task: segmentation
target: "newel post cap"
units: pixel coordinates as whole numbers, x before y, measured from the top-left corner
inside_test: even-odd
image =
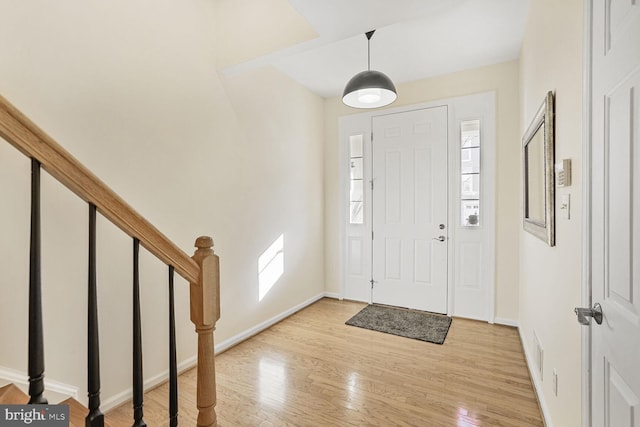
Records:
[[[208,249],[213,247],[214,243],[212,237],[208,236],[201,236],[196,239],[195,246],[196,247],[200,249]]]

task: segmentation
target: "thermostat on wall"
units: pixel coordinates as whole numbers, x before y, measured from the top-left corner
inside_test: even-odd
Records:
[[[562,161],[555,164],[555,179],[557,187],[567,187],[571,185],[571,159],[563,159]]]

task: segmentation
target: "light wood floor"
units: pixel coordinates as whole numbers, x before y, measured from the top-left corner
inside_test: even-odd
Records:
[[[543,426],[517,332],[514,328],[455,318],[444,345],[437,345],[344,325],[347,320],[366,305],[360,303],[323,299],[273,327],[216,357],[219,426],[448,426],[461,427],[484,426]],[[195,370],[180,376],[180,425],[195,425]],[[166,425],[167,387],[162,385],[145,396],[145,419],[150,426]],[[131,411],[128,405],[107,415],[119,425],[131,424]]]

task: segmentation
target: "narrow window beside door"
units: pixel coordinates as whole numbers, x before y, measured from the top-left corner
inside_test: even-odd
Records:
[[[480,168],[480,161],[481,157],[480,152],[481,147],[480,134],[480,120],[469,120],[461,122],[460,134],[460,210],[461,226],[470,227],[478,227],[480,224],[480,185],[481,181]]]
[[[358,135],[354,135],[349,138],[349,146],[350,150],[349,154],[350,174],[350,224],[364,224],[364,218],[363,210],[364,204],[364,191],[363,158],[363,134]]]

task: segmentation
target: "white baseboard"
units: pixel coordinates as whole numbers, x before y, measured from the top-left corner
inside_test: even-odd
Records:
[[[215,346],[215,353],[219,354],[259,333],[310,305],[325,297],[332,297],[325,293],[321,293],[283,312],[259,324],[224,341],[216,345]]]
[[[542,385],[536,373],[533,368],[534,364],[533,359],[528,348],[525,344],[525,340],[521,330],[518,326],[518,331],[525,356],[526,362],[529,372],[531,380],[532,380],[544,421],[546,427],[553,427],[550,416],[549,410],[544,399],[544,396],[542,392]]]
[[[339,293],[325,292],[323,294],[324,297],[334,299],[342,300],[342,299]]]
[[[46,397],[52,402],[58,402],[71,397],[78,399],[78,388],[72,385],[49,379],[45,377],[44,384],[45,382]],[[28,374],[14,369],[0,366],[0,380],[7,384],[11,382],[26,393],[28,392]]]
[[[496,324],[508,326],[515,327],[517,328],[519,325],[517,320],[516,320],[505,318],[496,317],[494,320],[495,325]]]
[[[101,405],[101,410],[105,413],[112,409],[117,407],[126,402],[132,400],[133,396],[133,388],[129,388],[121,392],[104,400]],[[165,370],[157,375],[144,381],[144,390],[146,391],[168,381],[169,377],[169,371]],[[179,374],[192,368],[197,365],[197,356],[195,355],[190,357],[179,363],[177,367]]]

